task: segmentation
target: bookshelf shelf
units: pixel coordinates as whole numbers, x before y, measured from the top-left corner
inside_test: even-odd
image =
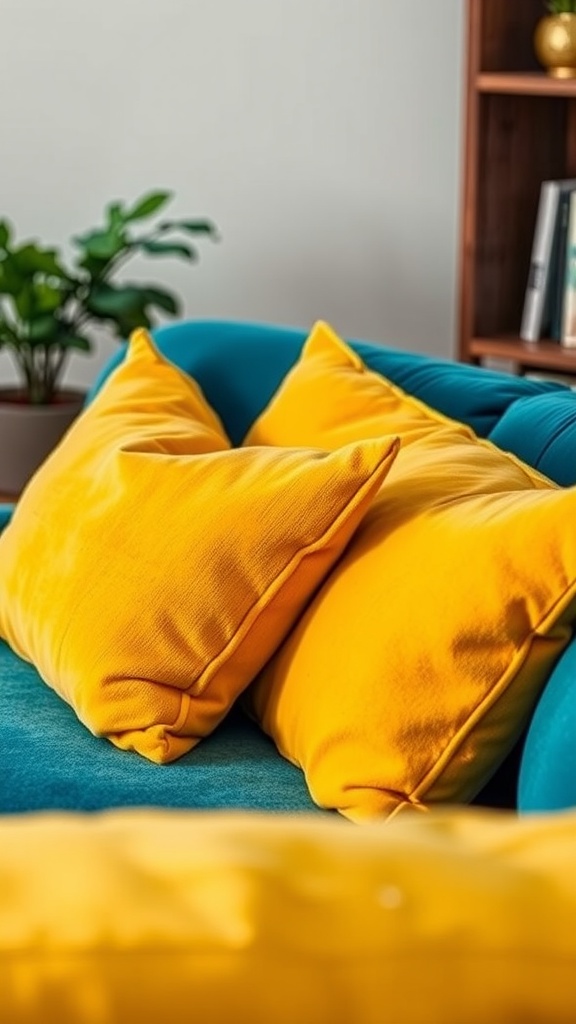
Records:
[[[479,92],[485,93],[523,95],[530,96],[540,96],[576,98],[576,79],[554,79],[542,72],[524,73],[493,73],[479,73],[476,79],[476,87]]]
[[[520,371],[531,367],[576,375],[576,354],[554,342],[525,343],[518,338],[530,262],[532,243],[542,180],[576,177],[576,81],[551,78],[540,67],[534,55],[533,40],[536,24],[546,12],[542,0],[467,0],[467,20],[465,98],[465,134],[462,171],[462,199],[460,243],[459,334],[459,359],[480,364],[487,358],[500,358],[515,362]]]
[[[506,337],[497,338],[473,338],[470,342],[470,353],[472,357],[481,358],[496,358],[514,362],[521,369],[533,368],[547,370],[551,372],[572,373],[576,374],[576,349],[563,348],[558,342],[552,341],[526,342],[518,338]]]

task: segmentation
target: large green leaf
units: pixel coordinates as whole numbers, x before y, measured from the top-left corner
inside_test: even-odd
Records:
[[[18,313],[22,320],[28,320],[35,315],[36,310],[35,305],[33,287],[29,286],[23,286],[14,296],[14,303]]]
[[[83,271],[85,271],[88,278],[94,280],[103,276],[110,265],[110,261],[108,258],[102,259],[89,255],[85,252],[77,258],[76,267],[77,271],[80,271],[79,277],[83,278],[84,283],[88,284],[90,282],[84,279]]]
[[[150,286],[131,285],[115,286],[106,283],[102,283],[94,287],[87,303],[90,312],[100,317],[112,319],[124,324],[130,323],[130,328],[149,325],[148,307],[155,307],[175,316],[180,312],[180,303],[175,295],[166,290]]]
[[[13,256],[7,256],[4,260],[0,261],[0,294],[15,296],[21,289],[25,281],[25,277],[18,268]]]
[[[198,251],[185,243],[169,242],[162,242],[151,239],[138,242],[139,247],[145,252],[151,255],[177,256],[194,261],[198,258]]]
[[[143,286],[134,285],[114,286],[103,283],[94,287],[87,300],[87,307],[91,313],[104,318],[115,318],[125,316],[130,313],[138,312],[144,308],[146,304],[145,294],[146,290]]]
[[[59,262],[56,251],[52,249],[43,249],[34,243],[30,242],[13,251],[13,257],[15,265],[22,274],[28,276],[36,273],[67,279],[67,274]]]
[[[132,209],[128,209],[124,214],[124,220],[129,221],[140,220],[151,216],[164,206],[172,197],[172,192],[168,191],[156,191],[145,195],[136,201]]]
[[[58,341],[61,346],[67,348],[73,348],[80,351],[89,352],[92,347],[90,340],[85,336],[78,334],[64,334],[59,337]]]
[[[119,341],[127,339],[131,332],[137,328],[144,327],[149,329],[152,325],[152,320],[145,309],[126,312],[115,319],[115,334]]]
[[[12,232],[11,224],[6,220],[2,220],[4,221],[0,221],[0,248],[3,249],[9,244]]]
[[[143,294],[147,305],[155,306],[176,317],[181,311],[181,304],[178,298],[172,293],[166,290],[153,287],[146,287]]]
[[[32,344],[36,342],[44,343],[50,341],[56,340],[59,328],[57,320],[52,316],[48,314],[43,314],[30,320],[28,334],[28,339]]]
[[[34,320],[41,317],[45,314],[50,314],[50,320],[55,312],[64,305],[67,293],[61,289],[52,286],[43,281],[37,281],[29,277],[13,297],[14,304],[22,321]]]
[[[63,305],[66,299],[70,294],[70,290],[55,287],[41,281],[35,284],[35,304],[36,308],[39,313],[53,313]]]
[[[170,220],[164,221],[159,225],[158,230],[163,233],[170,231],[177,230],[183,231],[192,234],[205,234],[210,236],[216,241],[219,237],[218,232],[215,225],[209,220],[203,219],[201,220]]]
[[[73,240],[75,244],[85,251],[88,256],[101,261],[109,261],[123,251],[127,245],[127,240],[121,231],[116,229],[108,230],[94,230],[81,236],[76,236]]]
[[[124,225],[126,221],[125,211],[121,203],[117,201],[113,201],[107,205],[105,212],[107,222],[110,228],[117,229]]]

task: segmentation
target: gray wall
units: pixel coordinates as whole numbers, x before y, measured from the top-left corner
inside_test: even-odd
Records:
[[[2,136],[0,213],[10,215],[20,234],[60,243],[95,222],[110,197],[131,198],[155,185],[174,189],[173,214],[209,215],[218,223],[224,240],[217,246],[205,245],[201,264],[192,270],[173,262],[147,264],[146,276],[180,291],[189,316],[236,317],[309,326],[318,317],[329,319],[340,332],[450,357],[454,350],[456,250],[460,151],[462,0],[265,0],[38,0],[3,0],[0,105]],[[87,383],[112,347],[104,339],[93,358],[76,357],[67,377],[75,383]],[[0,380],[10,379],[6,355],[0,357]]]

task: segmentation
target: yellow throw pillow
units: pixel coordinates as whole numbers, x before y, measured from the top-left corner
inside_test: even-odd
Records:
[[[576,1019],[574,967],[576,960],[576,874],[574,870],[576,814],[517,819],[510,815],[464,810],[396,820],[385,828],[300,816],[121,811],[95,816],[31,815],[0,818],[0,1019],[6,1024],[172,1024],[295,1024],[568,1024]]]
[[[212,730],[281,641],[358,524],[396,454],[397,442],[389,438],[346,447],[333,454],[313,449],[230,449],[221,425],[195,383],[161,356],[143,329],[134,334],[127,357],[31,481],[0,541],[0,633],[20,656],[34,663],[44,680],[71,704],[88,729],[157,762],[169,762],[187,751]]]
[[[576,568],[576,490],[560,488],[486,441],[479,440],[468,427],[448,420],[365,367],[360,358],[322,322],[315,327],[300,359],[247,437],[245,444],[306,444],[333,447],[367,436],[393,432],[401,437],[401,449],[389,477],[345,553],[289,637],[246,697],[249,708],[286,757],[304,769],[313,799],[356,820],[437,802],[469,800],[479,791],[519,737],[554,661],[569,639],[575,618]]]

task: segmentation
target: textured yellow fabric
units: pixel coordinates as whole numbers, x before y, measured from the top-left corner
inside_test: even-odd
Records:
[[[246,697],[249,707],[284,755],[304,769],[312,796],[321,805],[336,808],[355,820],[436,802],[468,800],[481,788],[512,746],[526,722],[553,663],[568,640],[575,617],[576,567],[576,489],[561,489],[464,427],[443,417],[368,370],[356,354],[321,323],[316,326],[298,362],[248,435],[247,443],[335,445],[384,432],[399,434],[402,447],[389,477],[346,552],[289,637]]]
[[[418,1024],[572,1024],[576,1018],[576,928],[576,814],[521,819],[465,810],[399,819],[386,827],[366,824],[354,829],[341,820],[320,821],[308,817],[188,814],[179,812],[121,812],[91,817],[47,815],[0,820],[0,1019],[7,1024],[187,1024],[192,1020],[220,1024]]]
[[[88,728],[122,748],[133,749],[156,762],[170,761],[189,750],[214,727],[278,645],[329,567],[341,552],[381,482],[398,448],[394,439],[380,439],[331,453],[307,449],[230,449],[221,425],[194,383],[161,356],[144,330],[135,333],[127,357],[30,483],[0,541],[0,633],[19,655],[33,662],[47,683],[71,704]]]

